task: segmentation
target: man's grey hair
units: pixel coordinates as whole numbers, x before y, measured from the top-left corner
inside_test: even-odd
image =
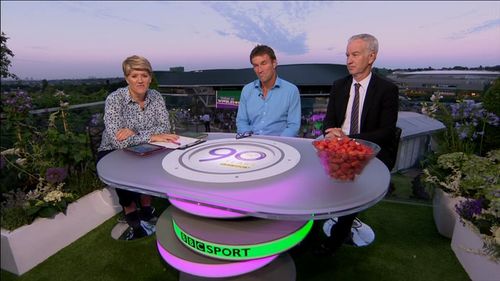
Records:
[[[367,43],[368,47],[368,49],[376,54],[378,53],[378,41],[373,35],[367,34],[359,34],[352,36],[348,41],[348,43],[350,43],[354,40],[360,39]]]

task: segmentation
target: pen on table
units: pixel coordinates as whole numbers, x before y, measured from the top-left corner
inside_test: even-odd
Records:
[[[171,140],[170,142],[177,145],[181,145],[182,144],[176,141]]]

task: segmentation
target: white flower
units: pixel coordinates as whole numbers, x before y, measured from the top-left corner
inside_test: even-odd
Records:
[[[497,229],[493,230],[494,227],[492,227],[492,232],[494,237],[495,243],[498,245],[500,245],[500,227],[496,227],[496,228]]]
[[[54,95],[56,97],[58,97],[63,98],[69,96],[65,94],[64,91],[58,90],[57,91]]]
[[[15,163],[20,166],[24,166],[26,164],[27,160],[26,158],[20,158],[16,159]]]
[[[1,152],[1,155],[15,155],[19,154],[20,150],[21,149],[15,148],[9,148],[11,149],[7,149]]]
[[[50,192],[43,198],[44,201],[48,203],[53,202],[60,202],[64,196],[64,193],[58,190],[54,190]]]

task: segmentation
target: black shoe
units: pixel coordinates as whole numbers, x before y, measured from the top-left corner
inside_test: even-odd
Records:
[[[142,207],[139,213],[140,219],[147,222],[155,224],[158,219],[155,214],[155,208],[151,206],[147,207]]]
[[[141,221],[139,227],[134,227],[130,226],[119,239],[122,240],[128,240],[126,241],[134,240],[145,237],[153,235],[156,231],[156,229],[155,225],[149,223],[144,221]]]
[[[119,239],[128,241],[135,240],[141,238],[148,236],[145,230],[141,228],[137,228],[129,227]]]

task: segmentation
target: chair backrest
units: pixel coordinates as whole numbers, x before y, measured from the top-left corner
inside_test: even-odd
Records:
[[[86,128],[88,136],[89,136],[89,143],[93,156],[95,164],[97,161],[97,155],[98,151],[97,151],[100,145],[102,137],[102,134],[104,130],[104,125],[88,125]]]
[[[402,132],[402,129],[398,127],[396,127],[395,131],[395,135],[393,139],[393,142],[391,146],[390,156],[389,169],[390,170],[392,170],[393,169],[397,159],[398,150]]]

